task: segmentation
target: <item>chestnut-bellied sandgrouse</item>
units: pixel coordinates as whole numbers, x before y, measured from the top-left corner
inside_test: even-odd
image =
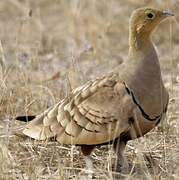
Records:
[[[113,142],[113,146],[118,158],[116,165],[117,169],[121,170],[127,167],[123,154],[127,141],[144,135],[156,126],[166,113],[169,97],[162,80],[160,66],[156,50],[151,40],[151,34],[161,21],[170,16],[174,15],[167,11],[162,11],[151,8],[141,8],[134,11],[130,19],[129,34],[129,52],[128,57],[123,64],[119,66],[118,70],[110,74],[90,81],[72,91],[70,95],[59,102],[42,113],[36,116],[23,116],[15,118],[18,120],[32,120],[22,127],[22,133],[37,140],[45,140],[54,136],[58,142],[62,144],[66,144],[79,145],[88,165],[92,165],[88,158],[95,146]]]

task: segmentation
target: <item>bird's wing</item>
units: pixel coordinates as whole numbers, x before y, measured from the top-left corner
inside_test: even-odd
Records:
[[[120,81],[117,74],[113,74],[102,78],[90,81],[84,85],[74,90],[69,97],[66,98],[54,106],[48,109],[43,113],[38,116],[25,127],[23,133],[35,139],[42,140],[55,136],[58,141],[63,144],[98,144],[110,141],[120,136],[120,134],[127,131],[129,127],[128,120],[133,108],[134,104],[131,97],[126,91],[124,83]]]

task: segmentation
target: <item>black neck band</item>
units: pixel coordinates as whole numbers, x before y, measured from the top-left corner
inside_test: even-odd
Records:
[[[144,118],[150,121],[157,121],[155,120],[160,121],[160,120],[162,116],[162,112],[160,115],[156,116],[153,118],[150,117],[144,110],[140,105],[136,99],[134,93],[133,94],[132,90],[129,89],[125,83],[124,83],[127,93],[131,96],[133,101],[137,106],[139,109],[141,113]]]

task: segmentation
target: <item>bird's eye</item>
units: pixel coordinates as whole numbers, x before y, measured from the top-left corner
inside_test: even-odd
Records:
[[[155,18],[155,14],[151,12],[150,12],[146,14],[147,19],[154,19]]]

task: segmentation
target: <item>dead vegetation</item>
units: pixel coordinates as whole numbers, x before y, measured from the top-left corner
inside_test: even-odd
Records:
[[[0,179],[86,179],[87,177],[84,167],[84,162],[81,155],[78,150],[79,147],[63,146],[55,142],[38,142],[28,139],[12,136],[8,129],[15,126],[12,117],[23,114],[34,114],[39,113],[59,100],[68,94],[70,90],[88,80],[111,71],[127,57],[128,47],[128,22],[131,12],[136,8],[143,6],[152,6],[160,8],[170,9],[175,13],[176,19],[162,23],[155,34],[154,39],[157,46],[161,64],[162,71],[166,85],[170,92],[170,102],[167,116],[165,121],[158,127],[144,137],[136,140],[129,143],[126,154],[130,162],[131,172],[126,178],[131,179],[179,179],[179,74],[179,38],[178,33],[179,23],[179,2],[176,0],[160,1],[145,0],[141,1],[133,0],[120,1],[114,0],[90,0],[86,1],[78,0],[56,0],[52,1],[44,0],[33,1],[27,0],[1,0],[0,3],[0,165]],[[112,179],[115,174],[111,169],[111,165],[115,158],[110,146],[104,146],[96,149],[93,154],[96,172],[93,176],[97,179]]]

